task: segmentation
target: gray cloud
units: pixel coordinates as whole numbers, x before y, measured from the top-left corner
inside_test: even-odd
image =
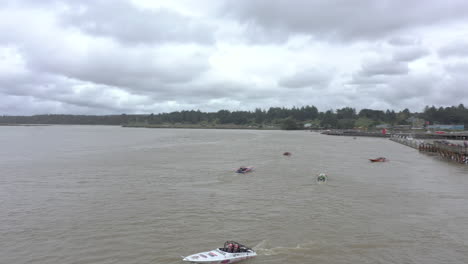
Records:
[[[435,76],[430,76],[425,74],[421,76],[415,75],[399,77],[392,80],[388,83],[388,88],[383,91],[385,95],[386,100],[393,103],[398,103],[402,100],[407,100],[415,98],[423,98],[432,95],[436,85],[440,83],[440,79]]]
[[[449,44],[443,47],[438,50],[438,55],[441,57],[468,57],[468,41],[457,41]]]
[[[421,46],[409,43],[404,45],[398,45],[392,48],[393,52],[391,58],[373,59],[375,60],[363,62],[360,70],[353,74],[352,80],[348,83],[350,84],[372,86],[372,85],[385,84],[395,76],[404,75],[408,75],[410,70],[408,66],[409,62],[423,58],[427,55],[429,55],[429,50]]]
[[[157,89],[164,84],[189,82],[208,69],[207,55],[202,53],[170,48],[153,49],[147,50],[113,48],[109,47],[108,49],[91,49],[85,57],[79,57],[71,59],[65,57],[49,58],[36,53],[29,57],[29,63],[30,67],[38,71],[42,71],[65,75],[69,77],[101,84],[115,86],[121,86],[137,90]]]
[[[447,72],[452,75],[462,75],[466,76],[466,74],[468,71],[468,63],[464,62],[462,63],[454,63],[448,64],[444,67]]]
[[[357,82],[351,86],[356,88],[356,92],[359,96],[355,100],[368,104],[373,101],[372,106],[381,109],[389,108],[396,109],[410,108],[420,111],[427,105],[435,104],[445,106],[456,105],[468,101],[468,90],[464,87],[468,80],[465,73],[468,69],[468,64],[462,63],[448,65],[444,72],[410,73],[406,75],[388,75],[380,78],[378,82],[373,83],[371,82],[376,76],[369,78],[363,78],[364,82]],[[346,96],[352,98],[352,93]]]
[[[391,37],[388,41],[389,44],[396,46],[411,46],[420,44],[420,39],[412,36],[404,35],[402,36],[395,36]]]
[[[367,75],[363,75],[362,72],[357,72],[359,73],[354,74],[351,80],[348,84],[354,85],[369,86],[373,86],[378,84],[382,84],[387,82],[387,76],[381,75],[373,75],[369,76]]]
[[[418,26],[425,26],[444,21],[460,20],[466,18],[468,7],[468,2],[461,0],[455,0],[448,2],[436,0],[420,1],[413,1],[397,0],[381,2],[382,1],[366,0],[351,1],[345,0],[321,0],[317,1],[301,0],[292,1],[286,0],[271,1],[267,0],[233,0],[227,2],[224,12],[236,18],[242,23],[251,23],[263,27],[268,33],[272,29],[276,30],[281,29],[285,35],[300,34],[308,34],[329,39],[340,40],[371,39],[376,39],[397,31]]]
[[[381,75],[397,75],[406,74],[410,71],[409,70],[407,63],[391,61],[381,61],[377,62],[372,62],[366,63],[362,65],[362,69],[360,73],[360,75],[366,76]]]
[[[216,111],[222,108],[233,110],[252,110],[257,107],[314,105],[323,110],[348,106],[359,108],[365,107],[421,110],[427,104],[455,104],[468,100],[467,78],[468,66],[462,63],[453,63],[465,59],[467,53],[463,42],[453,42],[461,33],[445,26],[450,21],[460,28],[465,25],[456,21],[464,18],[468,1],[454,0],[449,3],[440,1],[381,1],[359,0],[306,1],[226,0],[224,5],[217,2],[216,6],[203,7],[204,1],[194,4],[187,1],[175,2],[175,6],[196,5],[195,12],[187,6],[181,9],[171,8],[172,2],[161,2],[161,8],[148,9],[125,0],[112,1],[8,0],[0,9],[0,114],[69,113],[82,113],[89,114],[166,112],[185,109],[199,109],[205,111]],[[211,13],[221,4],[221,11]],[[435,49],[439,56],[429,56]],[[440,33],[441,24],[446,33]]]
[[[381,82],[373,84],[371,83],[358,83],[352,86],[356,88],[356,90],[355,105],[359,102],[367,107],[378,109],[401,109],[409,107],[411,109],[423,109],[425,102],[432,101],[439,84],[437,77],[432,77],[428,75],[424,75],[420,76],[416,75],[395,75],[393,76],[388,76]],[[353,97],[353,95],[347,97]]]
[[[166,44],[147,46],[136,45],[132,46],[124,45],[109,39],[97,38],[74,34],[73,32],[65,31],[49,20],[46,14],[40,12],[28,11],[21,13],[9,12],[5,10],[4,14],[15,14],[4,16],[4,21],[0,25],[0,31],[11,33],[0,36],[0,42],[8,46],[15,42],[17,51],[23,59],[27,69],[38,74],[50,74],[102,85],[121,87],[131,90],[153,90],[162,89],[169,84],[190,82],[197,78],[209,69],[209,48],[195,44]],[[12,32],[9,26],[22,23],[24,27]]]
[[[278,85],[289,88],[300,88],[311,87],[322,88],[320,89],[326,88],[331,80],[332,75],[319,71],[315,69],[308,70],[303,70],[294,74],[290,76],[285,77],[279,80]]]
[[[407,62],[422,58],[423,57],[429,54],[429,52],[427,49],[420,47],[408,47],[410,48],[401,49],[396,51],[393,55],[393,60],[396,61]]]
[[[114,1],[110,1],[97,0],[78,4],[73,4],[73,2],[65,2],[71,6],[68,11],[63,13],[62,18],[65,23],[71,26],[76,27],[85,32],[97,36],[107,36],[118,40],[125,43],[141,43],[172,42],[191,42],[208,44],[214,41],[212,33],[214,28],[201,20],[188,17],[171,10],[163,8],[155,10],[146,10],[137,8],[128,2],[120,0]],[[81,10],[76,13],[76,9]]]
[[[28,73],[8,79],[0,78],[0,93],[12,97],[24,97],[32,101],[36,100],[49,102],[48,106],[53,102],[68,105],[73,105],[79,107],[83,107],[110,110],[116,110],[118,109],[112,101],[112,97],[105,98],[107,93],[107,87],[97,86],[96,85],[90,86],[85,83],[75,80],[56,75],[48,74],[38,74],[35,72],[28,72]],[[77,87],[82,88],[77,90]]]
[[[7,0],[7,6],[14,7],[33,7],[45,10],[62,10],[57,12],[60,22],[64,25],[80,30],[85,33],[98,37],[109,37],[126,44],[149,44],[165,42],[210,44],[214,42],[213,32],[216,28],[200,18],[194,18],[183,15],[175,11],[166,8],[152,9],[143,9],[136,6],[129,1],[123,0],[85,0],[77,1],[55,0],[33,1],[35,0]]]

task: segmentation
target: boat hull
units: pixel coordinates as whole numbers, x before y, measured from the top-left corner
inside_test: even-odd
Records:
[[[195,254],[183,258],[183,262],[184,261],[191,263],[199,263],[220,264],[233,263],[241,261],[247,259],[255,257],[257,255],[256,252],[252,251],[233,253],[225,252],[218,249],[209,251]]]

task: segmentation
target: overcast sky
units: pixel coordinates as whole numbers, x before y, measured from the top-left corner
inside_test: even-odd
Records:
[[[155,113],[195,109],[203,111],[264,109],[274,106],[285,107],[315,105],[322,111],[350,106],[359,109],[365,108],[422,111],[425,105],[448,106],[468,103],[468,0],[182,0],[3,0],[0,9],[0,115],[22,115],[52,113],[85,114]]]

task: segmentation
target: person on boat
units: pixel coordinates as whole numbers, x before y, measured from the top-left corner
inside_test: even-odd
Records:
[[[229,242],[227,252],[232,253],[233,249],[233,245],[234,244],[230,243]]]
[[[242,166],[238,169],[238,171],[236,172],[242,173],[247,171],[247,168]]]
[[[239,251],[239,248],[237,244],[234,244],[233,252],[236,253]]]

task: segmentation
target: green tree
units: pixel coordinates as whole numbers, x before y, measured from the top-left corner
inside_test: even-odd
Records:
[[[353,119],[338,119],[337,122],[337,128],[340,129],[350,129],[354,128],[355,124],[355,120]]]
[[[321,121],[321,126],[325,128],[336,128],[337,124],[337,119],[336,114],[334,114],[332,110],[329,110],[324,113],[323,118]]]
[[[231,115],[230,111],[226,110],[221,110],[217,112],[217,116],[218,118],[220,123],[223,124],[231,123]]]
[[[337,119],[355,119],[356,117],[356,111],[354,108],[346,107],[345,108],[339,109],[336,110],[337,115]]]
[[[294,118],[290,117],[289,117],[285,119],[281,122],[281,129],[286,130],[296,130],[301,128],[301,127]]]

